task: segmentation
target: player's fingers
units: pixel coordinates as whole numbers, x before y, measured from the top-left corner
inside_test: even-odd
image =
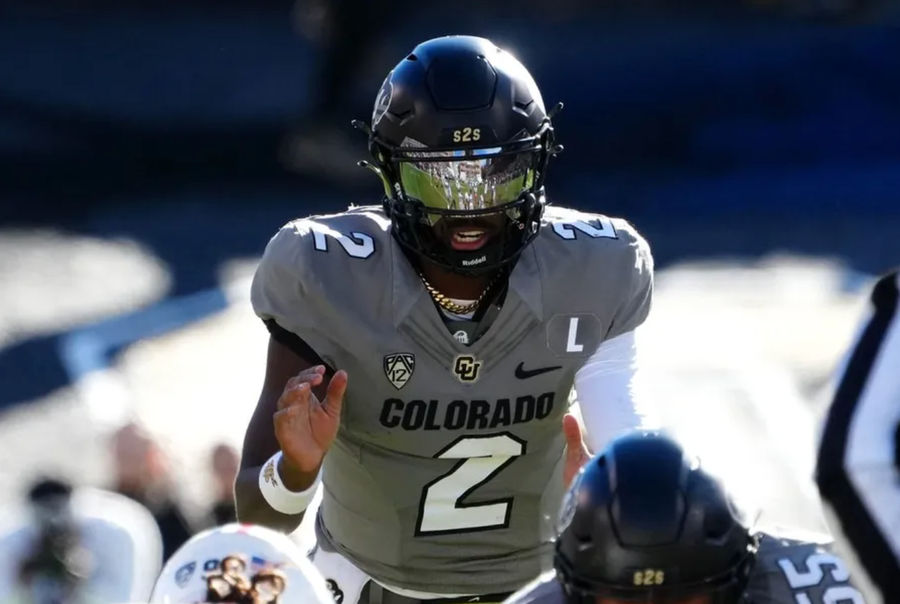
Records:
[[[311,391],[311,385],[307,382],[301,382],[293,386],[287,387],[277,401],[277,408],[279,411],[287,408],[291,406],[302,405],[308,405]]]
[[[292,406],[275,412],[273,415],[273,426],[275,435],[280,444],[283,444],[283,438],[293,438],[297,431],[298,422],[304,424],[302,409],[296,406]]]
[[[297,414],[298,410],[297,406],[290,406],[283,409],[276,411],[273,415],[273,421],[276,427],[284,422],[292,420],[290,419]]]
[[[320,364],[321,365],[314,365],[306,368],[300,371],[290,379],[296,382],[305,381],[309,379],[324,375],[326,367]]]
[[[580,425],[576,417],[570,413],[566,413],[563,418],[563,431],[565,436],[568,454],[571,455],[576,453],[581,454],[584,447]]]
[[[348,380],[347,372],[343,370],[339,370],[332,377],[327,388],[325,400],[325,410],[330,416],[339,418],[342,410],[343,401],[347,386]]]
[[[295,387],[302,383],[309,383],[313,386],[316,386],[321,383],[325,370],[324,365],[316,365],[303,370],[296,375],[288,379],[285,386],[285,390]]]

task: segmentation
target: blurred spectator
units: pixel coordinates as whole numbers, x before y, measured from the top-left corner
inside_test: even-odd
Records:
[[[215,498],[210,514],[215,525],[219,526],[237,521],[236,516],[233,489],[239,466],[239,454],[235,447],[221,442],[213,450],[211,460],[212,471],[215,484]]]
[[[71,485],[54,480],[43,480],[34,485],[29,493],[29,501],[37,529],[37,533],[30,550],[20,561],[18,579],[24,593],[28,594],[36,602],[64,602],[80,600],[83,585],[95,562],[80,540],[70,505]]]
[[[166,559],[191,536],[194,532],[182,511],[174,499],[165,455],[159,446],[141,427],[134,423],[128,423],[117,430],[113,435],[112,444],[115,470],[114,489],[142,504],[148,508],[157,522],[163,541],[164,559]]]
[[[3,511],[3,520],[13,525],[0,533],[0,602],[20,602],[32,604],[46,604],[136,601],[146,601],[162,560],[160,534],[151,516],[145,508],[123,496],[94,489],[75,489],[64,481],[43,479],[35,483],[29,491],[27,514],[17,514],[11,510]]]

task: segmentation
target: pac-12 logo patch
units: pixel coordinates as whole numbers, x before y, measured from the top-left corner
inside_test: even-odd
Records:
[[[410,379],[415,367],[415,356],[411,353],[394,353],[385,356],[383,365],[386,377],[399,391]]]
[[[482,362],[478,360],[472,355],[460,355],[455,358],[453,371],[459,380],[465,383],[470,383],[474,382],[478,379]]]

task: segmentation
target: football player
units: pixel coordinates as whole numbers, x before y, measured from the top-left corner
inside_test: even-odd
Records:
[[[619,437],[586,464],[566,496],[560,514],[554,561],[555,571],[543,575],[506,601],[511,604],[624,604],[638,602],[652,604],[863,604],[861,594],[849,583],[849,573],[842,559],[829,552],[825,543],[795,540],[778,533],[751,532],[721,484],[699,466],[698,462],[687,457],[677,442],[657,432],[638,431]]]
[[[174,553],[165,565],[156,582],[150,601],[155,604],[185,604],[199,602],[225,602],[247,604],[330,604],[332,599],[324,580],[295,544],[283,534],[263,527],[232,523],[204,531],[193,537]]]
[[[848,545],[862,566],[863,573],[885,604],[900,602],[900,371],[900,316],[898,312],[900,273],[895,271],[878,280],[871,295],[871,314],[848,358],[826,418],[818,455],[816,479],[822,499],[836,523],[832,525],[841,545]]]
[[[368,132],[373,171],[383,179],[384,203],[295,221],[282,228],[269,242],[252,284],[252,304],[271,332],[264,388],[246,434],[236,496],[239,518],[291,531],[296,528],[320,479],[324,487],[316,524],[318,547],[313,560],[345,602],[414,602],[437,598],[481,598],[481,602],[498,601],[549,565],[553,522],[565,483],[589,457],[576,418],[566,414],[573,383],[580,397],[597,403],[582,406],[588,445],[596,446],[643,421],[632,395],[636,345],[633,332],[649,313],[653,264],[647,244],[626,221],[547,205],[544,188],[548,160],[561,149],[536,83],[519,61],[484,38],[453,35],[421,43],[388,74],[377,97],[371,125],[356,124]]]

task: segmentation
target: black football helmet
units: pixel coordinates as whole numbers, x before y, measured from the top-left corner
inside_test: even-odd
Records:
[[[364,163],[381,175],[385,188],[384,209],[392,221],[394,237],[405,249],[443,267],[467,275],[490,271],[512,262],[538,233],[544,202],[544,183],[548,159],[563,148],[555,143],[551,121],[533,77],[517,59],[485,39],[471,36],[448,36],[421,43],[387,75],[375,102],[371,128],[357,121],[354,125],[367,131],[373,164]],[[477,222],[490,214],[503,217],[502,228],[477,251],[454,250],[439,234],[440,227],[461,220]]]
[[[740,602],[755,558],[757,543],[718,481],[688,459],[675,441],[656,432],[638,431],[618,438],[584,467],[567,494],[560,515],[560,534],[556,542],[554,562],[558,577],[571,603],[594,602],[597,595],[618,601],[660,604],[683,601],[703,594],[711,604],[734,604]]]

